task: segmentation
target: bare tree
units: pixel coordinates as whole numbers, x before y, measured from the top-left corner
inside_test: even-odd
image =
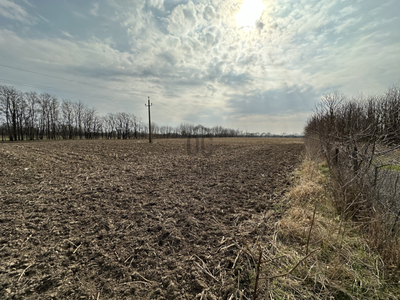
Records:
[[[0,86],[0,111],[2,140],[7,134],[10,141],[28,139],[56,139],[61,138],[65,139],[84,138],[88,139],[101,137],[105,138],[132,139],[145,138],[149,134],[147,124],[133,114],[124,112],[112,113],[102,116],[98,115],[95,108],[89,108],[82,101],[74,102],[65,99],[60,102],[57,98],[47,93],[38,94],[34,92],[21,93],[13,87]],[[156,137],[170,138],[175,137],[190,137],[194,135],[221,136],[236,136],[240,134],[238,130],[216,126],[212,128],[207,128],[201,125],[196,126],[189,123],[183,123],[176,127],[166,126],[159,126],[152,122],[152,134]],[[393,119],[388,119],[387,123],[391,122],[393,129],[398,125]],[[390,93],[392,99],[397,99],[395,91]],[[389,101],[390,107],[394,107],[393,101]],[[380,106],[379,109],[385,110]]]
[[[74,118],[75,120],[74,111],[74,104],[69,100],[63,100],[61,106],[62,120],[64,131],[64,138],[72,139],[74,136]]]
[[[49,112],[50,124],[50,138],[52,139],[56,139],[58,136],[58,125],[59,119],[58,121],[59,115],[59,103],[57,98],[53,96],[52,96],[50,100]]]
[[[38,96],[36,92],[29,92],[24,94],[24,96],[26,104],[26,116],[25,120],[26,132],[27,138],[31,139],[32,141],[35,137],[35,133],[37,126],[37,113],[39,100]]]
[[[394,232],[400,233],[399,223],[400,217],[400,198],[397,192],[400,187],[400,176],[396,170],[400,167],[400,161],[398,153],[400,146],[400,87],[393,86],[384,95],[370,96],[359,95],[351,99],[337,93],[328,95],[324,95],[321,102],[307,122],[305,129],[306,144],[308,149],[317,149],[319,152],[313,152],[313,156],[322,155],[328,163],[330,174],[330,188],[336,208],[344,220],[355,220],[368,231],[373,245],[379,249],[386,249],[386,244],[395,243],[400,244],[400,237],[392,239]]]
[[[6,123],[10,141],[22,139],[22,127],[21,129],[22,122],[20,121],[22,117],[22,112],[24,107],[23,102],[24,104],[22,93],[17,91],[14,87],[4,86],[0,86],[0,112],[5,115]]]

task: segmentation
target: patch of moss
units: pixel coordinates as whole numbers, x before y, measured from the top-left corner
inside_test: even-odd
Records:
[[[382,169],[389,170],[393,171],[400,172],[400,165],[386,165],[388,166],[383,166]]]

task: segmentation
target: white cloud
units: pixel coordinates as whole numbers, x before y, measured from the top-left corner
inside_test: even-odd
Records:
[[[47,23],[49,23],[49,20],[39,14],[40,15],[38,15],[41,20]]]
[[[357,11],[357,9],[353,6],[346,6],[346,7],[340,10],[338,14],[343,18],[344,17],[348,16],[348,15],[353,13]]]
[[[66,31],[61,31],[61,33],[65,36],[69,38],[73,38],[73,36],[69,33]]]
[[[207,21],[209,22],[216,17],[216,12],[214,7],[210,5],[207,5],[204,9],[203,14],[203,18]]]
[[[286,134],[293,133],[302,134],[305,123],[310,114],[311,113],[305,112],[301,113],[272,115],[259,114],[255,115],[234,115],[227,120],[221,125],[231,128],[239,128],[244,131],[251,132],[267,133],[268,132],[275,134],[279,134],[286,133]]]
[[[96,16],[98,16],[99,7],[99,3],[92,3],[92,9],[90,9],[90,14]]]
[[[339,25],[338,24],[335,28],[335,32],[339,34],[340,33],[345,32],[349,32],[347,31],[351,30],[351,27],[356,24],[359,24],[362,19],[362,17],[358,17],[360,18],[349,18],[344,21]]]
[[[77,17],[80,18],[85,18],[87,17],[83,14],[77,11],[72,11],[72,14]]]
[[[149,6],[154,7],[158,9],[162,9],[163,8],[164,0],[150,0],[148,1],[149,5]]]
[[[7,18],[22,22],[31,24],[32,20],[28,13],[23,9],[23,7],[11,1],[7,0],[0,0],[0,15]]]
[[[60,70],[83,79],[101,81],[102,85],[163,99],[168,99],[172,106],[176,104],[184,110],[197,110],[217,121],[218,116],[204,110],[206,101],[217,107],[220,115],[235,117],[243,112],[243,119],[251,120],[250,115],[277,115],[287,115],[310,109],[320,93],[334,88],[347,92],[355,89],[382,90],[388,85],[388,80],[397,80],[400,60],[396,55],[400,50],[395,29],[399,19],[395,17],[386,19],[382,17],[383,11],[376,12],[372,19],[365,17],[370,7],[363,13],[362,4],[335,0],[306,0],[295,2],[288,0],[272,0],[265,2],[266,7],[253,30],[246,31],[238,28],[235,17],[240,8],[241,1],[207,0],[191,1],[154,0],[119,1],[94,2],[90,13],[98,16],[100,7],[111,12],[101,20],[77,14],[82,17],[76,23],[87,24],[97,29],[77,32],[76,28],[62,27],[58,29],[59,38],[34,37],[22,38],[23,34],[5,30],[0,31],[0,53],[2,57],[28,64],[47,67],[51,70]],[[301,119],[285,117],[282,122],[294,123]],[[105,31],[101,39],[97,30],[100,22]],[[279,105],[271,104],[270,98],[275,96]],[[113,30],[122,36],[116,36],[109,25],[113,26]],[[0,0],[0,4],[10,1]],[[122,39],[125,47],[120,47]],[[182,105],[180,99],[186,99]]]
[[[31,7],[34,7],[33,3],[32,5],[28,0],[22,0],[24,3]]]
[[[196,27],[198,19],[196,10],[194,5],[192,1],[190,1],[186,4],[181,4],[174,8],[174,9],[168,18],[168,31],[173,34],[178,35],[184,35]]]
[[[395,18],[387,19],[383,19],[371,21],[367,23],[367,24],[360,28],[358,29],[361,31],[367,31],[371,30],[376,29],[381,26],[390,23],[397,21],[400,18],[396,17],[393,17]]]

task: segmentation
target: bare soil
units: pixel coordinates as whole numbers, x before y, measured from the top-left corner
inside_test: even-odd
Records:
[[[233,299],[239,290],[244,299],[252,296],[255,263],[248,246],[263,241],[282,212],[283,195],[291,183],[291,174],[299,162],[303,146],[300,139],[244,139],[205,139],[205,155],[196,152],[193,139],[191,156],[187,154],[187,140],[155,140],[152,145],[145,141],[114,140],[0,143],[0,299],[196,299]]]

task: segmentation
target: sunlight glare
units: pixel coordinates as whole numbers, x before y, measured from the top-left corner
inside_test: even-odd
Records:
[[[254,27],[255,23],[260,17],[265,7],[262,0],[244,0],[241,7],[239,12],[237,13],[236,18],[237,25],[240,27]]]

